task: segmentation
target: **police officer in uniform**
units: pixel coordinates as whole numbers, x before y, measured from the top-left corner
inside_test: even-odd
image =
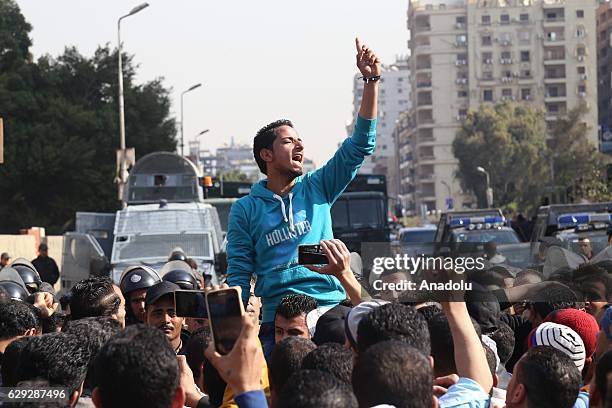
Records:
[[[122,293],[126,300],[126,325],[140,323],[144,323],[145,313],[145,298],[147,289],[161,281],[159,275],[153,268],[143,265],[137,265],[126,268],[123,272],[120,281],[120,288]]]

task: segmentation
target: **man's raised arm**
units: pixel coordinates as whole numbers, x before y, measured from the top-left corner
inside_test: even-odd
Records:
[[[250,286],[251,276],[254,272],[255,252],[249,230],[249,224],[243,207],[237,202],[233,204],[230,211],[227,238],[227,256],[228,260],[227,281],[230,286],[240,286],[242,290],[242,297],[244,302],[247,303],[250,295]]]
[[[457,371],[460,377],[467,377],[479,384],[487,394],[493,385],[493,379],[489,369],[484,349],[471,321],[465,302],[442,302],[442,306],[448,320],[452,335],[454,347],[455,361]]]
[[[332,159],[314,173],[312,179],[321,189],[329,203],[333,203],[355,176],[365,158],[373,153],[376,139],[376,123],[379,81],[381,73],[381,64],[379,59],[373,51],[356,39],[357,57],[357,66],[364,80],[364,89],[358,116],[355,120],[355,125],[351,138],[345,140]]]
[[[376,119],[377,115],[378,93],[378,85],[381,73],[380,59],[368,48],[360,43],[359,39],[356,37],[357,61],[357,65],[364,78],[364,89],[359,112],[359,116],[364,119]]]

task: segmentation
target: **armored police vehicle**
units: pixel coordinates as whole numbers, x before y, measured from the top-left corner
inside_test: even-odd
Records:
[[[556,244],[578,253],[578,243],[580,239],[588,238],[591,243],[594,253],[598,253],[607,246],[607,228],[612,222],[612,201],[603,203],[577,204],[559,204],[539,207],[537,213],[536,220],[532,236],[532,254],[538,253],[540,242],[553,239]]]
[[[83,213],[77,214],[77,232],[65,234],[62,287],[67,290],[77,281],[93,274],[111,276],[115,282],[119,281],[122,271],[128,266],[138,264],[149,265],[158,271],[166,261],[173,249],[179,247],[198,264],[198,271],[210,276],[212,283],[218,282],[217,272],[225,272],[215,269],[215,261],[219,258],[224,237],[216,208],[204,202],[203,191],[198,170],[194,164],[184,157],[168,152],[155,152],[141,158],[131,170],[124,196],[127,207],[113,214]],[[111,260],[104,267],[100,267],[102,257]],[[114,214],[113,229],[109,230],[110,218]],[[110,252],[105,253],[102,246],[107,247],[111,241]]]

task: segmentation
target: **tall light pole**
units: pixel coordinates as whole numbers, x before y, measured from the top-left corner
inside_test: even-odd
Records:
[[[180,111],[181,117],[180,121],[181,123],[180,129],[181,133],[181,145],[180,143],[181,151],[181,155],[184,156],[184,134],[183,127],[184,123],[183,110],[183,99],[185,94],[198,88],[203,84],[199,83],[192,86],[186,90],[181,93]]]
[[[118,192],[119,198],[123,203],[123,189],[127,181],[128,174],[127,173],[126,152],[125,129],[124,103],[123,86],[122,57],[122,48],[120,28],[121,28],[121,20],[137,13],[149,6],[149,3],[143,3],[133,8],[128,14],[127,14],[120,17],[117,22],[118,44],[118,98],[120,127],[120,173],[115,181],[118,183]]]
[[[453,209],[454,205],[452,197],[452,193],[451,186],[446,181],[442,180],[440,182],[447,188],[448,192],[448,197],[446,201],[447,209]]]
[[[491,208],[493,205],[493,191],[491,187],[490,186],[490,175],[483,167],[479,166],[475,169],[479,172],[485,174],[486,178],[486,194],[487,208]]]

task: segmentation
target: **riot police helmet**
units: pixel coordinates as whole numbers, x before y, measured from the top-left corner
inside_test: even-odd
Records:
[[[17,258],[9,265],[14,269],[15,269],[20,276],[26,286],[29,293],[34,293],[39,291],[42,281],[39,274],[33,264],[24,258]]]
[[[168,259],[169,263],[171,261],[181,261],[186,262],[187,258],[186,254],[184,252],[181,247],[177,247],[172,250],[172,251]]]
[[[178,285],[181,289],[190,290],[195,290],[199,288],[198,282],[189,265],[185,262],[179,260],[175,260],[167,263],[160,269],[161,280],[172,282]]]
[[[28,298],[29,294],[21,285],[12,281],[0,281],[0,286],[8,295],[11,299],[16,300],[24,301]]]
[[[159,274],[151,267],[144,265],[134,265],[126,268],[123,272],[120,279],[120,289],[124,296],[136,290],[142,289],[146,289],[161,281]]]

